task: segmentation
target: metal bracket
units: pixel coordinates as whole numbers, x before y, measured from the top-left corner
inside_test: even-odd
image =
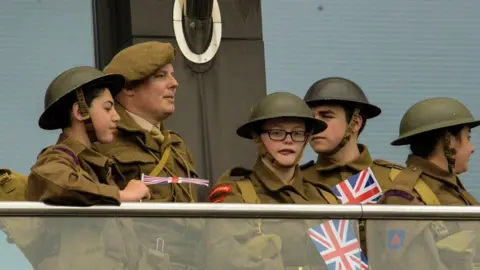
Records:
[[[173,22],[175,37],[180,50],[187,59],[192,62],[198,64],[203,64],[211,61],[216,54],[219,48],[221,42],[222,34],[222,26],[220,10],[218,4],[218,0],[213,0],[212,13],[212,20],[213,26],[212,37],[210,43],[204,53],[198,54],[191,51],[187,43],[184,32],[183,27],[183,5],[180,0],[175,0],[173,10]]]

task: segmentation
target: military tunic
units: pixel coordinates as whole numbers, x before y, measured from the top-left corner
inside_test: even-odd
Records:
[[[407,162],[408,170],[404,170],[404,175],[399,174],[394,182],[394,186],[382,198],[380,203],[385,204],[411,205],[413,204],[422,205],[426,204],[415,189],[409,190],[407,186],[413,186],[420,177],[433,192],[438,199],[441,205],[461,206],[464,205],[478,205],[477,201],[465,188],[459,178],[455,175],[448,172],[425,159],[414,155],[409,155]],[[395,190],[399,191],[403,191],[406,193],[399,193],[397,192],[395,196]],[[412,178],[408,176],[417,176]]]
[[[391,182],[388,178],[389,173],[389,169],[381,166],[373,162],[367,147],[361,144],[358,144],[360,155],[355,159],[344,164],[334,163],[328,160],[319,158],[316,164],[311,163],[301,166],[303,175],[311,181],[325,184],[329,187],[332,188],[353,175],[357,174],[366,168],[370,167],[383,191],[391,186]],[[365,222],[360,222],[358,228],[362,246],[362,250],[367,254],[367,250],[365,230]]]
[[[95,146],[100,152],[110,157],[115,161],[126,181],[120,184],[120,187],[126,186],[127,182],[132,179],[140,180],[143,173],[149,175],[160,161],[168,146],[172,146],[172,150],[163,169],[158,175],[151,176],[172,177],[197,177],[194,167],[190,152],[182,138],[177,134],[171,131],[164,129],[164,125],[161,126],[163,134],[170,133],[171,141],[166,141],[160,145],[154,138],[150,132],[141,127],[121,105],[116,104],[115,108],[122,119],[117,124],[118,132],[116,141],[109,144],[100,144],[98,142]],[[196,200],[196,187],[192,184],[165,184],[149,186],[152,196],[151,201],[158,202],[192,202]]]
[[[308,235],[308,228],[319,225],[322,221],[286,220],[266,219],[264,220],[238,220],[228,221],[216,220],[211,222],[208,229],[207,248],[210,252],[207,258],[208,269],[302,269],[300,267],[314,267],[311,269],[326,269],[326,266]],[[297,166],[294,177],[289,183],[285,183],[281,180],[259,159],[256,163],[252,171],[244,169],[233,169],[218,181],[208,197],[211,202],[236,203],[245,203],[249,201],[244,198],[251,195],[242,193],[239,181],[248,181],[252,184],[257,197],[257,203],[276,204],[280,203],[293,204],[315,204],[337,203],[337,199],[325,185],[306,182]],[[240,180],[231,179],[236,175],[242,176]]]
[[[478,241],[478,229],[474,222],[436,221],[412,221],[395,221],[377,222],[376,229],[376,234],[369,237],[373,249],[382,250],[383,255],[374,258],[379,260],[372,261],[373,266],[380,267],[390,266],[390,269],[473,269],[474,248]],[[401,205],[427,205],[432,201],[432,197],[436,197],[439,205],[450,206],[466,206],[479,204],[476,200],[465,188],[457,176],[418,156],[410,155],[407,161],[407,167],[403,168],[383,162],[383,166],[400,170],[394,179],[390,179],[393,183],[392,187],[385,191],[378,204]],[[419,181],[423,181],[432,193],[421,192],[415,186]]]
[[[61,135],[57,144],[44,150],[38,157],[37,161],[32,168],[28,180],[26,196],[28,201],[40,201],[57,205],[97,205],[101,204],[114,205],[120,205],[119,188],[112,176],[116,176],[120,180],[121,176],[116,169],[113,162],[109,158],[86,146],[72,137],[68,137]]]
[[[145,124],[135,121],[131,114],[120,105],[116,103],[115,107],[122,120],[117,123],[118,132],[116,142],[109,144],[95,144],[96,148],[113,159],[125,177],[125,181],[119,187],[125,186],[130,179],[141,179],[142,174],[149,175],[159,163],[166,151],[166,148],[171,146],[171,151],[163,170],[156,176],[167,177],[197,177],[190,152],[182,138],[174,132],[165,129],[162,123],[161,130],[166,140],[161,145],[152,135]],[[195,261],[198,244],[203,237],[203,231],[204,221],[199,219],[175,218],[170,219],[136,218],[135,223],[136,230],[142,242],[151,248],[160,250],[170,256],[172,263],[176,263],[180,267],[186,266],[194,267],[200,263]],[[149,186],[152,196],[151,202],[196,202],[196,186],[192,184],[157,184]],[[171,141],[167,141],[168,133],[171,137]]]
[[[6,225],[10,225],[7,229],[12,238],[36,269],[117,269],[132,268],[150,269],[168,261],[168,256],[159,252],[141,246],[135,233],[132,221],[128,219],[98,218],[91,218],[79,223],[79,219],[51,218],[29,218],[8,220]],[[39,154],[37,161],[31,169],[28,179],[26,200],[43,202],[56,205],[82,206],[101,205],[120,205],[119,189],[114,179],[122,179],[113,162],[107,157],[83,144],[74,138],[62,134],[56,145],[47,148]]]

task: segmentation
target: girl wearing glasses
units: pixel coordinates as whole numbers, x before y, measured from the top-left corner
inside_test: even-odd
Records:
[[[325,202],[332,198],[328,188],[310,183],[303,178],[298,166],[309,137],[324,130],[327,125],[323,121],[313,118],[311,111],[304,101],[291,93],[277,92],[267,96],[254,107],[251,113],[249,121],[238,128],[236,133],[241,137],[253,140],[258,148],[259,155],[256,163],[252,170],[236,167],[230,170],[221,177],[209,195],[209,201],[214,202],[243,203],[290,203]]]
[[[338,202],[331,190],[322,184],[310,182],[302,176],[298,164],[310,136],[326,129],[326,123],[313,117],[312,112],[304,101],[291,93],[277,92],[264,97],[252,110],[249,121],[237,129],[237,134],[244,138],[253,140],[258,148],[259,156],[252,170],[236,167],[223,174],[209,194],[209,201],[219,203],[241,203],[334,204]],[[303,220],[267,220],[238,220],[212,221],[209,225],[207,240],[208,247],[214,247],[211,253],[212,257],[207,259],[208,269],[311,269],[327,269],[308,236],[308,228],[312,226]],[[319,225],[318,221],[313,224]]]

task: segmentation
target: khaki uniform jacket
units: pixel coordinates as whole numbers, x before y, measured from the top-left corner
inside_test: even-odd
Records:
[[[381,204],[408,205],[416,204],[419,205],[425,205],[417,191],[408,186],[413,186],[420,177],[433,192],[439,200],[441,205],[459,206],[472,205],[478,205],[477,201],[466,189],[458,177],[444,170],[432,163],[420,157],[413,155],[409,155],[407,162],[407,167],[396,178],[393,186],[381,199]]]
[[[140,180],[142,173],[148,175],[157,166],[166,148],[171,145],[172,149],[164,168],[157,176],[168,177],[197,177],[190,152],[182,138],[177,134],[164,128],[163,123],[161,132],[165,135],[170,134],[171,142],[165,141],[160,145],[147,130],[141,128],[121,105],[116,103],[115,107],[121,119],[117,124],[118,132],[116,142],[109,144],[95,144],[96,148],[113,159],[119,168],[126,181],[119,183],[120,187],[126,186],[127,182],[132,179]],[[203,238],[204,220],[183,218],[136,218],[135,226],[137,234],[143,243],[150,248],[159,250],[169,255],[172,262],[181,267],[185,266],[196,267],[201,264],[197,259],[202,256],[197,253],[202,251],[198,249],[199,243]],[[196,186],[192,184],[158,184],[149,186],[152,196],[152,202],[196,202]]]
[[[172,150],[164,168],[158,175],[151,175],[151,176],[174,177],[197,177],[190,152],[182,138],[177,134],[169,130],[164,129],[164,124],[161,130],[163,134],[169,133],[171,137],[171,142],[165,142],[161,145],[154,139],[150,132],[145,130],[140,127],[121,105],[116,104],[115,108],[122,119],[117,123],[118,133],[115,142],[108,144],[102,144],[96,143],[95,146],[100,152],[110,157],[115,161],[126,181],[118,184],[122,189],[130,179],[135,179],[140,180],[142,173],[148,175],[156,167],[167,147],[171,144]],[[163,184],[150,186],[152,197],[152,201],[159,202],[192,202],[196,200],[196,187],[192,184]]]
[[[326,265],[316,249],[308,235],[308,229],[323,222],[319,220],[315,221],[273,219],[257,220],[215,220],[210,223],[208,229],[207,248],[210,252],[207,257],[208,269],[302,269],[300,267],[314,267],[305,269],[326,269]],[[252,170],[240,169],[235,169],[224,175],[217,183],[210,193],[209,200],[214,202],[233,203],[245,203],[237,181],[250,181],[253,186],[258,197],[258,203],[276,204],[280,203],[291,204],[322,204],[338,202],[328,187],[321,184],[315,184],[305,180],[297,167],[294,178],[290,183],[285,183],[281,180],[259,159]],[[234,176],[239,176],[240,180],[235,180]]]
[[[32,168],[28,179],[26,195],[27,200],[32,201],[39,201],[51,204],[60,205],[83,205],[85,206],[107,204],[105,205],[120,205],[119,189],[113,177],[121,178],[121,176],[113,163],[109,158],[71,137],[61,135],[57,144],[46,149],[40,153],[36,162]]]
[[[376,235],[369,237],[372,249],[382,250],[382,256],[378,256],[379,261],[372,261],[373,266],[384,267],[388,265],[390,269],[473,269],[473,263],[475,248],[479,239],[477,235],[480,230],[474,222],[436,221],[377,221],[375,227]],[[458,177],[439,167],[425,159],[411,154],[407,161],[407,167],[402,169],[393,182],[393,187],[385,192],[378,204],[405,205],[426,205],[414,187],[420,178],[433,193],[441,205],[448,206],[466,206],[479,204],[476,200],[465,188]],[[374,240],[376,236],[378,240]]]
[[[391,187],[391,182],[388,178],[390,172],[389,168],[379,165],[376,161],[373,162],[367,147],[365,145],[359,144],[358,146],[360,154],[357,158],[345,164],[334,163],[328,160],[322,159],[319,157],[316,163],[311,162],[301,166],[302,172],[306,178],[313,182],[324,184],[329,187],[332,188],[343,181],[369,167],[370,167],[376,178],[382,190],[385,190]],[[367,249],[366,241],[365,222],[360,222],[358,234],[360,238],[362,249],[366,255],[368,254]]]
[[[77,218],[17,218],[8,220],[9,227],[12,238],[36,269],[152,269],[152,264],[159,265],[168,260],[168,256],[143,247],[139,242],[134,230],[132,221],[128,219],[100,218],[89,218],[82,221]],[[61,135],[56,145],[47,148],[39,154],[37,161],[31,169],[27,186],[27,199],[31,201],[39,201],[55,205],[86,206],[103,204],[112,205],[120,205],[119,190],[114,179],[122,179],[113,162],[105,156],[79,142],[74,138]]]

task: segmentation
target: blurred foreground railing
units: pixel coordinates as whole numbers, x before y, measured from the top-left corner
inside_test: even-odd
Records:
[[[101,206],[83,207],[53,206],[32,202],[0,202],[0,217],[7,217],[33,216],[40,217],[49,216],[88,217],[174,217],[197,218],[252,218],[311,219],[381,219],[398,220],[415,219],[430,220],[434,219],[449,220],[475,220],[480,221],[480,207],[450,206],[407,206],[373,205],[314,205],[266,204],[222,204],[200,203],[125,203],[120,206]]]

